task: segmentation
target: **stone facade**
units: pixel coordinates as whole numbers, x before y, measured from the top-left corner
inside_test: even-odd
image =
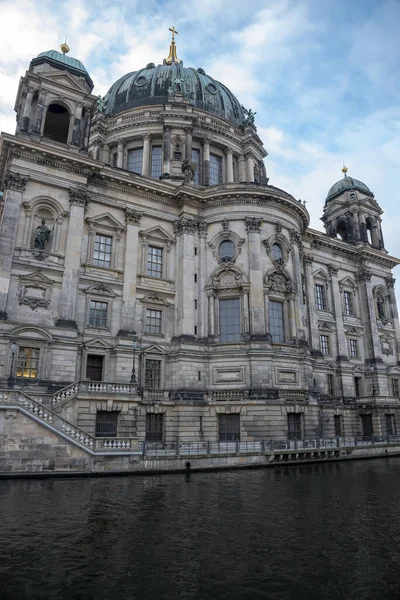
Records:
[[[0,178],[3,192],[0,246],[0,386],[22,390],[88,434],[109,435],[152,442],[197,441],[227,439],[255,440],[397,433],[400,378],[399,355],[399,324],[391,270],[400,262],[384,249],[380,207],[366,186],[346,182],[327,200],[323,218],[328,233],[309,229],[309,215],[302,202],[268,183],[263,160],[267,154],[252,121],[241,125],[201,108],[179,92],[160,105],[154,102],[107,114],[91,93],[90,80],[45,58],[34,60],[20,84],[16,105],[17,129],[15,136],[2,134],[0,149]],[[185,167],[185,160],[194,165],[193,173]]]

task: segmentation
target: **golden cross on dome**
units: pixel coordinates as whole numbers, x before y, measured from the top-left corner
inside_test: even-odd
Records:
[[[172,26],[172,29],[170,26],[169,31],[173,32],[172,33],[172,41],[174,41],[174,38],[175,34],[178,34],[178,31],[176,31],[174,26]]]

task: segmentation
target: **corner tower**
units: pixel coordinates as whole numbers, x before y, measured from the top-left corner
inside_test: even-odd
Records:
[[[32,59],[27,72],[20,80],[15,106],[17,117],[16,136],[28,136],[37,141],[65,144],[71,148],[80,151],[86,151],[88,146],[91,114],[96,98],[91,95],[93,83],[84,65],[77,59],[67,56],[69,46],[65,43],[60,46],[61,52],[50,50],[39,54],[36,58]]]
[[[348,170],[344,165],[342,171],[344,176],[330,188],[326,199],[322,218],[327,234],[333,237],[338,237],[347,242],[370,244],[373,248],[384,250],[384,244],[381,223],[381,216],[383,212],[368,186],[362,182],[347,175]]]

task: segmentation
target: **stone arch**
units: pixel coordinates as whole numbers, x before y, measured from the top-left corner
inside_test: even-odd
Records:
[[[336,223],[336,224],[334,229],[336,237],[340,237],[343,241],[350,242],[351,240],[351,231],[348,222],[343,218]]]
[[[46,252],[57,252],[59,244],[59,236],[64,218],[68,216],[68,211],[65,211],[60,202],[53,198],[46,196],[37,196],[31,200],[23,203],[26,215],[22,246],[29,248],[35,248],[35,232],[45,219],[45,224],[51,231],[45,248]]]
[[[373,293],[376,316],[385,326],[388,323],[391,317],[390,310],[390,296],[389,292],[385,286],[379,284],[373,287]]]
[[[237,233],[228,229],[224,229],[224,230],[217,233],[208,244],[211,250],[214,257],[218,262],[220,264],[227,262],[235,261],[241,252],[245,239],[240,237]],[[234,254],[231,259],[225,260],[223,256],[222,258],[219,253],[219,246],[225,241],[230,241],[234,244],[235,248]]]
[[[73,108],[64,100],[53,98],[55,99],[50,99],[47,105],[43,128],[43,137],[47,137],[53,141],[67,144],[69,140],[70,121],[70,117],[73,112]]]
[[[246,273],[236,265],[229,263],[231,264],[219,267],[212,272],[209,278],[208,286],[215,289],[232,288],[239,288],[249,283]]]

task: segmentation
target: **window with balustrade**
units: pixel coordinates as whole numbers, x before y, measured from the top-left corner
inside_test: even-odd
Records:
[[[38,377],[39,366],[40,348],[26,347],[19,346],[16,364],[16,377],[19,378],[34,379]]]
[[[147,275],[153,277],[162,278],[163,274],[163,249],[158,247],[148,246],[147,253]]]
[[[143,147],[139,147],[141,148],[136,148],[128,151],[127,156],[127,170],[135,173],[142,174],[143,152]]]
[[[395,397],[400,397],[400,390],[399,379],[397,378],[391,378],[391,383],[392,395]]]
[[[396,434],[394,414],[387,414],[385,415],[386,429],[386,434],[389,435],[394,435]]]
[[[334,429],[335,435],[336,437],[340,437],[343,435],[342,430],[342,415],[334,415]]]
[[[145,389],[161,389],[161,373],[162,361],[157,359],[145,359]]]
[[[327,392],[329,396],[334,396],[335,394],[335,383],[334,376],[332,373],[328,373],[326,377],[327,377]]]
[[[210,185],[217,185],[222,183],[222,157],[210,153]]]
[[[234,441],[240,441],[240,414],[219,414],[218,417],[219,441],[223,442]]]
[[[344,310],[344,314],[347,316],[352,316],[354,313],[354,307],[353,296],[352,292],[348,291],[344,291],[343,294]]]

